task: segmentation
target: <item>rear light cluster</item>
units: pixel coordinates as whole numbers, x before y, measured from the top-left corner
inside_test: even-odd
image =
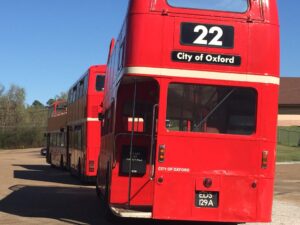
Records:
[[[160,145],[159,148],[159,156],[158,161],[160,162],[164,162],[165,161],[165,157],[166,147],[165,145]]]
[[[90,160],[89,163],[89,172],[94,172],[94,170],[95,164],[93,160]]]
[[[262,169],[266,169],[268,166],[268,153],[270,152],[266,151],[263,151],[262,154],[262,162],[261,167]]]

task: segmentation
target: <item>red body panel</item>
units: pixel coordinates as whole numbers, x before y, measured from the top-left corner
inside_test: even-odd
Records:
[[[109,55],[103,108],[108,129],[102,134],[98,184],[104,194],[109,191],[109,203],[113,206],[149,206],[153,219],[189,220],[239,222],[267,222],[271,220],[275,163],[276,134],[279,76],[279,28],[276,1],[272,0],[260,2],[251,0],[248,11],[244,13],[234,13],[170,7],[165,0],[131,0],[126,20],[120,34]],[[255,91],[257,96],[254,133],[246,135],[234,134],[171,131],[167,126],[168,116],[168,90],[173,83],[221,87],[247,88]],[[202,24],[216,26],[229,26],[234,28],[233,47],[225,48],[183,44],[180,37],[183,23]],[[123,175],[122,161],[127,160],[124,148],[129,145],[146,151],[146,171],[140,176]],[[202,63],[174,60],[171,55],[174,50],[186,53],[224,55],[240,57],[240,64]],[[195,196],[198,191],[219,193],[218,206],[213,208],[195,206]],[[123,116],[139,118],[143,117],[143,127],[138,129],[139,122],[133,123],[134,131],[123,123]],[[208,178],[212,181],[212,187],[204,187],[204,181]],[[150,162],[152,145],[154,146],[154,163]],[[161,148],[164,153],[163,160],[159,159]],[[151,171],[153,165],[154,175]],[[262,155],[267,154],[267,159]],[[152,119],[152,124],[148,122]],[[152,132],[147,128],[152,128]]]
[[[98,158],[100,147],[101,123],[98,119],[98,115],[102,110],[103,90],[99,91],[96,90],[96,77],[99,75],[104,77],[106,66],[91,66],[89,69],[70,90],[69,95],[72,96],[72,90],[78,91],[81,82],[85,82],[85,93],[75,99],[71,100],[69,96],[68,118],[69,139],[70,143],[69,145],[70,163],[71,170],[75,171],[85,177],[96,177],[98,165]],[[77,134],[75,130],[79,130]]]

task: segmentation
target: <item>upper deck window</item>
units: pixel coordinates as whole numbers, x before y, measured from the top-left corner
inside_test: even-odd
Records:
[[[242,13],[247,11],[248,7],[248,0],[167,0],[168,4],[173,7],[187,8],[196,9],[211,10],[222,11],[233,12]]]
[[[96,90],[98,91],[102,91],[104,90],[104,86],[105,78],[103,75],[97,75],[96,80]]]

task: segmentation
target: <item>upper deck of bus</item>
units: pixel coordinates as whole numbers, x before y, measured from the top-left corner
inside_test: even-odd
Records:
[[[68,118],[69,122],[85,118],[96,118],[98,113],[98,108],[103,97],[104,78],[105,74],[106,66],[104,65],[96,65],[91,67],[70,87],[68,94]],[[75,111],[80,111],[76,113]],[[78,105],[78,107],[75,106]]]
[[[124,60],[118,67],[123,67],[125,74],[149,74],[176,76],[173,71],[160,70],[162,68],[171,69],[223,72],[237,74],[272,76],[267,82],[278,84],[278,79],[271,79],[279,76],[279,67],[274,65],[279,65],[279,30],[276,0],[261,1],[253,0],[245,0],[235,1],[246,4],[242,9],[236,7],[214,8],[214,3],[203,5],[199,4],[191,7],[187,1],[175,0],[130,0],[127,17],[119,37],[116,42],[116,57]],[[217,2],[224,3],[233,2],[224,0]],[[206,7],[211,9],[202,9]]]
[[[66,126],[67,116],[67,104],[65,100],[58,100],[54,102],[53,102],[51,106],[49,107],[48,114],[47,128],[47,132],[56,132],[65,127]]]

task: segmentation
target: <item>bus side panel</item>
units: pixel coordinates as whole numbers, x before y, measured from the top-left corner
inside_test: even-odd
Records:
[[[279,27],[274,25],[257,23],[254,23],[249,25],[249,40],[249,45],[248,49],[249,51],[248,64],[248,68],[246,71],[253,74],[263,74],[270,75],[275,76],[273,75],[279,76],[279,67],[273,65],[279,65],[279,55],[280,49],[276,46],[279,46]]]
[[[258,192],[259,194],[257,200],[257,221],[264,221],[269,222],[271,221],[272,209],[273,202],[274,184],[274,179],[260,179],[259,181]]]
[[[279,87],[276,85],[263,85],[261,89],[262,90],[261,95],[261,100],[260,105],[261,113],[259,116],[261,117],[261,121],[259,121],[261,125],[263,135],[265,139],[272,142],[275,144],[277,140],[276,136],[277,132],[278,112],[278,105]]]

